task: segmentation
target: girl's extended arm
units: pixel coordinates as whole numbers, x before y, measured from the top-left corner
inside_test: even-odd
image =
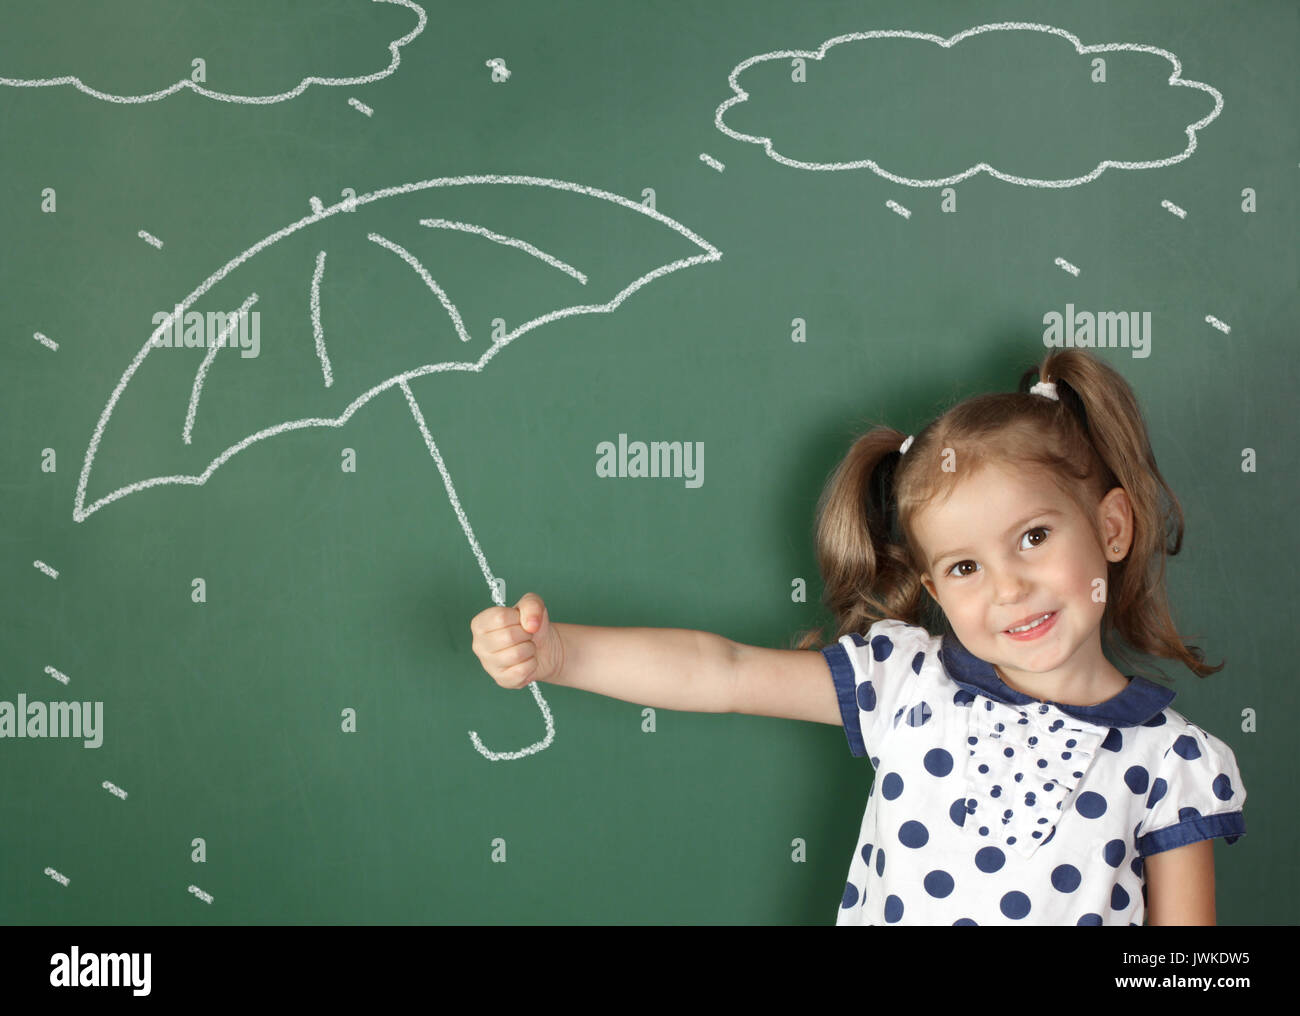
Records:
[[[1213,840],[1208,839],[1147,856],[1144,861],[1147,885],[1147,925],[1212,925],[1216,924]]]

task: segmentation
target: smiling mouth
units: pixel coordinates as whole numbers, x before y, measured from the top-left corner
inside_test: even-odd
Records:
[[[1005,629],[1004,633],[1013,635],[1018,634],[1022,634],[1035,629],[1049,622],[1053,617],[1056,611],[1044,613],[1032,621],[1024,625],[1015,628]]]

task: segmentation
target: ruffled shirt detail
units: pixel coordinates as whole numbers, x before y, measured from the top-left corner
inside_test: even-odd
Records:
[[[972,836],[1008,845],[1027,858],[1053,835],[1056,826],[1075,789],[1087,773],[1107,732],[1079,722],[1052,704],[1040,702],[1019,706],[984,698],[971,706],[966,767],[966,816],[962,826]]]

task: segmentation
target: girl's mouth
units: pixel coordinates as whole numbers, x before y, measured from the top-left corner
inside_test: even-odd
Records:
[[[1022,631],[1008,630],[1002,633],[1017,641],[1028,641],[1041,637],[1053,628],[1059,612],[1053,611],[1029,623],[1028,627],[1022,627]]]

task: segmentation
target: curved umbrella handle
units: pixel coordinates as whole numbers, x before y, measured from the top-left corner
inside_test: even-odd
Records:
[[[449,474],[408,384],[404,379],[399,383],[426,444],[440,471],[451,504],[488,583],[493,602],[499,606],[505,606],[504,599],[499,591],[485,557],[475,538],[469,522],[460,504]],[[547,730],[545,738],[528,747],[512,752],[493,752],[484,745],[474,730],[468,731],[471,741],[478,752],[490,760],[514,760],[536,753],[550,746],[554,738],[554,720],[536,682],[532,682],[529,687],[545,721]]]

